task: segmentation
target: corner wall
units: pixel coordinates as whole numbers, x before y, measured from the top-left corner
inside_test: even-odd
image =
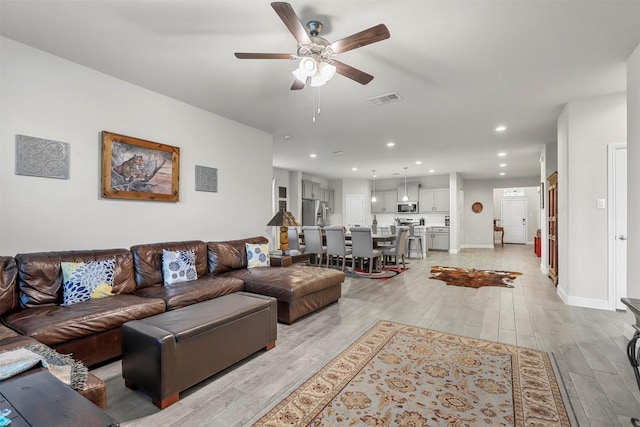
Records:
[[[607,157],[607,144],[626,141],[626,94],[622,93],[571,101],[565,106],[558,121],[558,292],[567,304],[591,308],[608,309],[608,279],[607,250],[608,246],[607,209],[596,209],[596,199],[607,199],[608,192]]]
[[[0,134],[0,255],[37,251],[129,247],[133,244],[187,239],[222,240],[259,235],[269,236],[270,230],[266,225],[271,217],[272,147],[271,135],[180,102],[5,38],[0,38],[2,53],[0,81],[2,128]],[[180,147],[180,201],[176,203],[106,199],[101,198],[101,133],[102,129],[113,132]],[[15,134],[68,142],[70,146],[70,178],[65,180],[15,175]],[[218,193],[195,191],[195,164],[218,169]]]

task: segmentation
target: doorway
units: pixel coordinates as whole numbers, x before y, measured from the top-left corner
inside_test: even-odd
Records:
[[[527,199],[502,199],[501,208],[502,225],[504,229],[504,242],[512,244],[526,244],[527,234]]]
[[[609,274],[608,278],[609,284],[609,305],[611,309],[626,310],[620,299],[627,296],[627,175],[627,150],[626,143],[608,144],[609,182],[608,189],[608,233],[609,251],[608,268]]]
[[[365,222],[364,215],[364,195],[346,195],[345,222],[349,228],[355,225],[363,226]]]

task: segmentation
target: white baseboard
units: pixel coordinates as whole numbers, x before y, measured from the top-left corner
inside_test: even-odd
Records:
[[[457,249],[451,249],[450,248],[449,253],[454,254],[460,253],[459,252],[459,250]]]
[[[559,285],[557,288],[557,293],[566,305],[588,308],[606,310],[610,311],[609,305],[608,301],[604,300],[598,300],[589,298],[577,297],[567,295],[563,288]]]
[[[549,269],[548,271],[548,266],[545,266],[541,264],[540,267],[541,272],[545,275],[548,275]]]

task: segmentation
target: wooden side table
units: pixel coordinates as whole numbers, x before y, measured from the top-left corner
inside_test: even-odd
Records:
[[[289,266],[293,264],[308,264],[310,261],[310,254],[306,254],[302,252],[293,250],[284,255],[280,252],[276,252],[270,253],[270,262],[271,266],[278,266],[285,267]]]

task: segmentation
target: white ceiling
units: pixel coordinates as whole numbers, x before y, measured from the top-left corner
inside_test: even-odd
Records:
[[[296,62],[285,60],[238,60],[233,52],[295,53],[297,43],[267,1],[213,0],[131,1],[46,1],[0,0],[1,35],[259,129],[274,134],[274,166],[327,178],[370,177],[373,168],[381,179],[408,168],[408,176],[458,172],[465,178],[497,178],[501,170],[509,177],[538,177],[541,146],[556,140],[556,119],[565,101],[625,91],[626,60],[640,41],[640,1],[483,1],[379,0],[295,1],[291,3],[304,24],[313,18],[324,22],[323,36],[331,42],[383,22],[390,29],[390,39],[338,55],[338,59],[376,77],[366,87],[338,74],[317,93],[322,114],[312,123],[313,88],[290,92]],[[365,99],[397,91],[403,101],[372,107]],[[500,135],[493,130],[500,123],[509,128]],[[389,140],[397,144],[392,150],[384,146]],[[508,154],[503,160],[496,156],[501,150]]]

